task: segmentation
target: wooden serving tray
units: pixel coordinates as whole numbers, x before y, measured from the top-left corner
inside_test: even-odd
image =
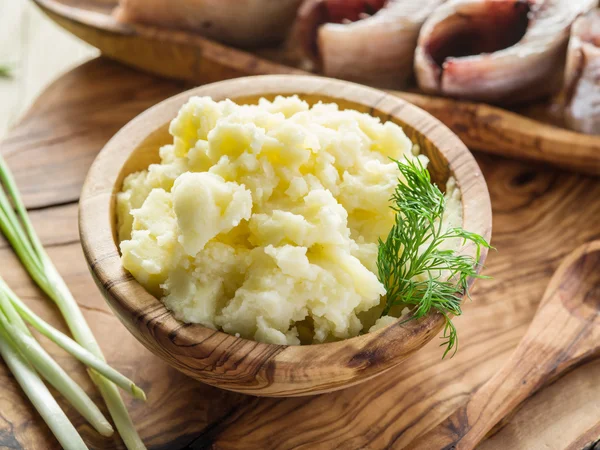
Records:
[[[584,242],[600,237],[600,179],[562,172],[546,167],[479,153],[475,154],[490,188],[494,218],[494,250],[488,257],[485,273],[494,279],[478,281],[472,300],[464,305],[464,315],[456,319],[461,347],[454,358],[444,360],[436,339],[400,366],[372,380],[346,390],[312,397],[281,399],[258,398],[224,391],[193,381],[168,366],[138,343],[113,315],[99,293],[87,269],[80,246],[77,229],[77,201],[85,174],[96,154],[121,126],[148,107],[189,87],[182,83],[162,80],[99,57],[61,77],[44,92],[18,126],[0,144],[0,149],[13,171],[43,243],[77,299],[110,363],[144,388],[149,397],[146,404],[126,398],[131,414],[149,450],[207,449],[361,449],[410,448],[410,442],[442,420],[500,367],[519,341],[531,319],[552,272],[564,256]],[[581,449],[600,438],[600,404],[597,398],[600,361],[583,365],[532,397],[502,428],[479,447],[485,450]],[[53,450],[59,447],[4,365],[0,363],[0,448]],[[0,240],[1,276],[39,315],[61,329],[66,330],[53,305],[31,282],[6,242]],[[103,402],[80,364],[55,346],[41,338],[43,345],[100,406]],[[66,412],[92,449],[124,449],[118,438],[101,438],[66,404]]]
[[[252,53],[222,45],[195,34],[147,26],[119,24],[110,14],[119,0],[33,0],[47,15],[67,30],[101,50],[103,54],[137,68],[167,77],[202,83],[245,75],[284,73],[306,73],[296,67],[301,66],[296,50],[284,46],[274,49],[265,49]],[[489,105],[424,95],[417,92],[393,92],[431,113],[451,128],[469,147],[495,154],[550,163],[562,168],[600,176],[600,136],[592,136],[570,131],[555,125],[560,121],[550,106],[542,104],[527,105],[511,111]]]

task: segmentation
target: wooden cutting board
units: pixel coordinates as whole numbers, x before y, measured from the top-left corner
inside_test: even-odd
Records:
[[[566,254],[585,241],[600,238],[600,179],[571,174],[546,167],[476,153],[489,186],[494,212],[493,245],[498,249],[489,255],[485,273],[494,279],[479,281],[471,301],[464,305],[464,315],[456,319],[461,345],[455,358],[442,360],[442,351],[435,340],[402,365],[380,377],[350,389],[320,396],[289,399],[264,399],[227,392],[198,383],[168,367],[136,341],[110,312],[89,275],[80,247],[77,229],[77,200],[88,166],[108,139],[129,120],[149,106],[190,86],[139,73],[101,58],[80,66],[51,85],[17,126],[0,145],[0,150],[14,171],[34,223],[46,247],[77,298],[110,363],[146,389],[148,403],[126,399],[135,423],[148,447],[155,450],[200,449],[361,449],[410,448],[410,442],[442,420],[501,366],[523,334],[553,271]],[[600,361],[580,367],[531,398],[500,430],[479,447],[485,450],[581,449],[600,438],[600,397],[598,393]],[[4,366],[0,365],[0,448],[54,450],[59,446]],[[31,283],[7,244],[0,240],[0,274],[37,313],[56,326],[66,329],[52,305]],[[42,338],[41,342],[100,405],[101,400],[79,363]],[[119,439],[104,439],[92,430],[68,405],[66,411],[92,449],[123,449]]]

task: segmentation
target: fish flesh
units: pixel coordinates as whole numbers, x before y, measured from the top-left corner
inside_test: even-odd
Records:
[[[595,10],[576,20],[571,30],[571,37],[569,42],[565,72],[564,101],[565,108],[564,113],[566,123],[570,128],[583,133],[600,135],[600,10]]]
[[[118,21],[126,23],[137,23],[194,32],[221,42],[241,47],[252,47],[279,42],[286,36],[295,19],[301,0],[120,0],[113,14]]]
[[[327,76],[354,81],[385,88],[403,88],[412,76],[414,53],[420,28],[427,17],[443,0],[307,0],[300,9],[297,28],[299,37],[306,54],[313,60],[318,70]]]
[[[494,103],[516,103],[541,97],[554,93],[560,89],[570,28],[576,18],[590,10],[596,5],[597,0],[451,0],[435,10],[426,21],[421,29],[415,54],[415,73],[419,87],[426,92]]]

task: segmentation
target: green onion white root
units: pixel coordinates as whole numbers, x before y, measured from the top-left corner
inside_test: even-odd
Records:
[[[136,398],[145,400],[145,393],[131,381],[106,363],[99,346],[74,298],[44,249],[30,221],[12,175],[4,160],[0,156],[0,181],[4,189],[0,189],[0,228],[33,280],[56,304],[74,338],[70,338],[44,321],[26,306],[0,277],[0,353],[19,384],[63,447],[68,450],[88,448],[41,379],[43,378],[68,400],[79,413],[103,436],[113,435],[113,428],[90,398],[49,355],[30,333],[27,323],[87,366],[89,375],[103,397],[118,432],[129,450],[140,450],[145,448],[133,424],[118,390],[117,385]]]

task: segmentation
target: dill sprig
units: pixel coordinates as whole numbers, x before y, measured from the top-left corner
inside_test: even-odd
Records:
[[[482,236],[466,231],[461,228],[445,229],[443,219],[446,203],[444,195],[436,185],[431,182],[430,174],[417,158],[404,162],[395,161],[405,181],[399,181],[391,200],[391,207],[395,212],[395,222],[385,241],[379,240],[377,267],[379,279],[386,288],[386,299],[383,315],[388,314],[393,306],[404,305],[412,309],[412,315],[408,320],[421,318],[434,309],[445,317],[442,346],[446,346],[444,357],[454,348],[454,354],[458,348],[457,331],[450,317],[461,315],[461,300],[464,295],[468,295],[468,283],[470,278],[485,278],[477,274],[476,268],[479,260],[481,247],[491,248]],[[476,257],[458,254],[455,250],[441,248],[442,243],[455,238],[473,242],[476,247]]]

